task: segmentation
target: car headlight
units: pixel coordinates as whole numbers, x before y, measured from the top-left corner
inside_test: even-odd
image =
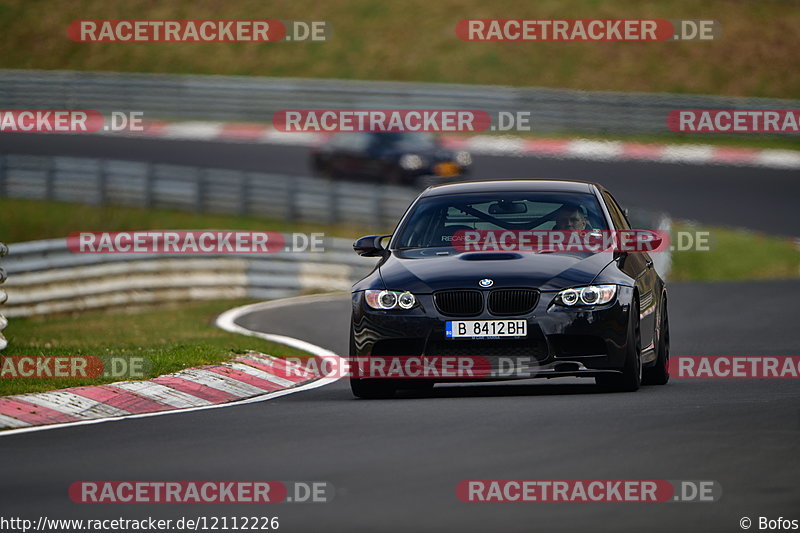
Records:
[[[398,308],[405,309],[412,309],[416,304],[416,299],[413,294],[407,291],[366,290],[365,295],[366,301],[369,306],[375,309],[385,310]]]
[[[613,300],[616,294],[617,285],[593,285],[591,286],[571,288],[560,291],[556,296],[554,302],[559,305],[571,307],[576,306],[583,306],[600,305],[605,304]]]
[[[465,151],[458,151],[455,155],[455,159],[458,164],[462,166],[467,166],[471,165],[472,160],[469,152]]]
[[[399,165],[403,168],[407,170],[416,170],[422,168],[423,164],[423,160],[419,155],[413,154],[406,154],[401,157],[399,161]]]

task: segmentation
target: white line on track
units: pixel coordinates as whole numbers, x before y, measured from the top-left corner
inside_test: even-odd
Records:
[[[302,296],[252,304],[230,309],[217,317],[216,325],[224,330],[258,338],[285,345],[322,357],[340,357],[331,351],[300,339],[250,330],[236,324],[235,320],[242,316],[252,312],[329,299],[340,298],[341,294],[326,294],[322,295]],[[318,388],[337,381],[338,377],[324,377],[304,385],[265,394],[247,399],[218,404],[168,411],[136,414],[107,418],[46,425],[11,429],[0,431],[0,437],[5,437],[17,434],[117,421],[128,419],[179,414],[209,409],[222,408],[266,401],[298,392]]]

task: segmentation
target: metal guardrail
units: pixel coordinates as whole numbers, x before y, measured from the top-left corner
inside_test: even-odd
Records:
[[[378,228],[392,227],[418,193],[415,189],[381,184],[347,182],[319,178],[127,161],[67,157],[0,155],[0,197],[36,199],[95,204],[179,209],[200,212],[243,215],[282,219],[287,221],[332,224],[343,223],[369,225]]]
[[[6,316],[16,317],[114,307],[194,300],[244,298],[271,299],[287,297],[310,291],[348,290],[374,266],[375,261],[354,255],[349,239],[325,238],[325,252],[287,252],[234,255],[221,254],[203,255],[169,254],[76,254],[68,249],[66,239],[56,239],[9,244],[4,271],[12,275],[6,286],[8,296]],[[670,267],[670,252],[652,253],[658,272],[666,278]],[[651,222],[657,222],[657,229],[670,231],[670,219],[658,214]],[[4,317],[2,327],[8,323]]]
[[[353,254],[350,242],[344,239],[326,239],[326,253],[286,253],[240,256],[202,256],[75,254],[67,250],[65,238],[9,245],[0,280],[10,273],[6,292],[0,289],[0,304],[8,291],[7,317],[179,300],[251,297],[263,299],[284,297],[311,290],[346,290],[374,264]],[[378,184],[343,182],[314,178],[123,161],[41,156],[1,156],[0,161],[0,196],[112,205],[174,208],[199,212],[245,214],[327,224],[341,222],[384,228],[394,225],[417,193],[414,189]],[[636,227],[670,230],[668,216],[633,210],[630,217]],[[670,266],[669,253],[653,254],[659,273],[666,277]],[[8,321],[0,317],[0,332]]]
[[[349,239],[325,238],[323,252],[281,252],[269,254],[211,255],[159,254],[76,254],[68,249],[66,239],[56,239],[9,244],[4,271],[12,275],[6,286],[8,296],[6,316],[17,317],[124,306],[156,304],[177,301],[241,298],[271,299],[287,297],[311,291],[349,290],[352,284],[363,277],[376,262],[354,255]],[[670,252],[652,253],[658,273],[666,277],[670,267]],[[658,224],[658,229],[670,231],[669,217],[658,215],[653,217],[641,212],[637,217]],[[7,324],[7,320],[2,317],[0,331]]]
[[[106,113],[113,111],[143,111],[145,118],[204,119],[269,122],[275,112],[285,109],[381,109],[478,109],[493,113],[500,111],[530,111],[534,132],[603,133],[667,133],[666,117],[669,112],[678,109],[798,109],[800,100],[649,93],[602,92],[520,87],[394,82],[250,77],[21,70],[0,70],[0,109],[91,109]]]
[[[124,306],[153,304],[178,301],[243,298],[274,299],[315,291],[347,290],[373,267],[375,261],[354,255],[351,241],[337,238],[325,238],[325,252],[316,252],[231,255],[95,254],[75,254],[67,249],[66,238],[10,244],[5,268],[12,275],[6,287],[8,295],[6,316],[16,317]]]
[[[3,314],[0,314],[0,350],[3,350],[7,345],[7,341],[2,333],[8,324],[7,320]],[[0,306],[7,301],[7,292],[2,288],[0,288]],[[4,268],[0,267],[0,284],[6,283],[5,282],[7,278],[7,273]],[[4,243],[0,242],[0,258],[8,254],[8,248]]]

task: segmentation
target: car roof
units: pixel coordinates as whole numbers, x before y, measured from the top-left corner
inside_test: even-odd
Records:
[[[420,197],[441,196],[453,194],[509,191],[574,192],[591,193],[593,186],[603,191],[602,186],[589,182],[566,180],[534,179],[501,179],[495,180],[466,181],[430,187],[421,193]]]

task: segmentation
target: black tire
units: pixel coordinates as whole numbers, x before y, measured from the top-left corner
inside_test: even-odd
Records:
[[[350,378],[351,391],[356,397],[364,399],[373,399],[392,398],[395,394],[395,386],[387,380],[379,379],[368,379]]]
[[[394,382],[387,379],[367,379],[350,377],[350,385],[352,393],[358,398],[371,399],[390,398],[394,396],[396,389]],[[357,356],[352,322],[351,324],[351,332],[349,342],[349,354],[351,358]]]
[[[666,299],[664,301],[660,321],[658,336],[657,357],[654,367],[645,368],[643,372],[643,384],[648,385],[665,385],[670,380],[669,369],[669,325]]]
[[[628,332],[628,338],[625,363],[621,374],[612,374],[600,375],[595,378],[597,385],[609,391],[616,392],[633,392],[639,390],[642,380],[641,345],[641,336],[638,300],[634,300],[630,313]]]

